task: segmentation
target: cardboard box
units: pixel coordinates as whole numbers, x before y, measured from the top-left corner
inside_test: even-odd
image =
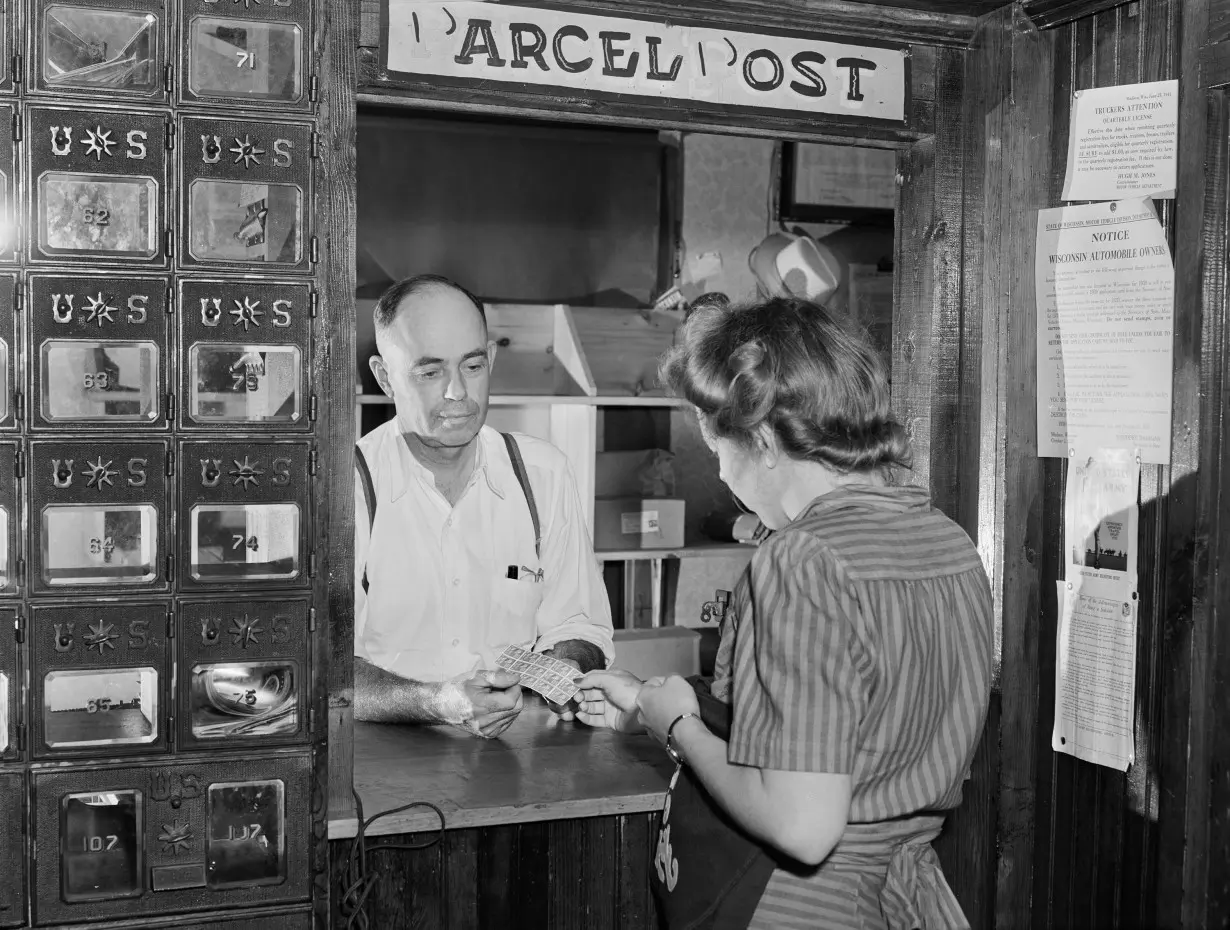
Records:
[[[654,629],[622,629],[614,631],[615,667],[629,671],[643,680],[656,676],[681,675],[685,677],[700,673],[699,651],[701,636],[697,631],[678,627],[661,627]]]
[[[594,541],[596,550],[681,548],[684,544],[684,501],[679,499],[659,498],[623,497],[596,499],[594,506]]]
[[[595,472],[594,493],[597,498],[617,498],[640,497],[657,494],[668,497],[675,493],[673,469],[663,474],[660,469],[655,469],[655,462],[671,462],[671,454],[662,450],[650,449],[633,451],[597,452],[595,458]],[[660,487],[645,487],[645,477],[658,475]]]

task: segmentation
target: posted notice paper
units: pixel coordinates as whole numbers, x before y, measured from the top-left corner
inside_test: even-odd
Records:
[[[1072,459],[1068,468],[1065,501],[1065,578],[1083,593],[1121,601],[1133,599],[1137,586],[1139,492],[1141,467],[1130,450],[1100,450],[1092,457]]]
[[[1169,80],[1076,91],[1073,102],[1065,178],[1062,196],[1063,200],[1112,200],[1140,196],[1159,198],[1174,198],[1177,170],[1178,80]]]
[[[1136,451],[1144,463],[1167,464],[1170,460],[1174,270],[1164,231],[1147,199],[1039,210],[1035,267],[1038,348],[1037,409],[1039,456],[1058,457],[1089,455],[1100,448],[1124,448]]]
[[[1136,601],[1093,596],[1058,580],[1059,624],[1056,670],[1055,718],[1051,748],[1086,761],[1125,771],[1134,761],[1133,715],[1136,672]]]

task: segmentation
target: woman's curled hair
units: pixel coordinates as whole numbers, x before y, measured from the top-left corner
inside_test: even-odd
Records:
[[[882,360],[866,340],[847,331],[822,305],[799,299],[777,298],[749,305],[728,307],[709,305],[696,308],[679,329],[676,344],[661,362],[661,379],[673,392],[695,406],[708,431],[751,449],[757,431],[763,424],[772,430],[783,452],[793,458],[818,462],[841,474],[910,466],[910,449],[905,430],[889,413],[889,388]]]

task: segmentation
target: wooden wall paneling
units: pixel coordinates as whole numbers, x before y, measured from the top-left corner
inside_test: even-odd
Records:
[[[651,875],[655,867],[654,860],[658,835],[658,815],[623,815],[618,818],[618,851],[619,875],[617,926],[631,930],[657,928],[657,913],[650,886]]]
[[[910,435],[913,457],[912,483],[922,487],[930,487],[931,456],[930,451],[932,393],[932,309],[930,296],[933,292],[932,240],[934,233],[934,199],[935,139],[929,137],[898,153],[898,173],[901,179],[894,252],[897,258],[894,270],[892,410]]]
[[[624,930],[616,923],[619,895],[619,840],[618,817],[548,821],[548,854],[544,863],[549,877],[549,896],[548,927],[575,927],[587,930]]]
[[[1178,196],[1175,215],[1176,279],[1172,447],[1164,554],[1170,566],[1166,587],[1158,596],[1166,619],[1161,678],[1162,706],[1158,718],[1169,722],[1157,745],[1160,791],[1155,922],[1163,926],[1208,927],[1209,904],[1226,890],[1213,891],[1213,876],[1224,886],[1225,862],[1211,859],[1213,837],[1211,773],[1225,770],[1225,746],[1219,760],[1212,734],[1225,723],[1214,697],[1214,670],[1225,655],[1216,653],[1220,596],[1225,598],[1219,516],[1225,485],[1221,425],[1225,402],[1224,384],[1226,313],[1226,104],[1224,91],[1211,95],[1198,64],[1210,34],[1210,14],[1215,9],[1221,22],[1226,5],[1220,0],[1190,0],[1182,8],[1179,30],[1180,115]]]
[[[1129,0],[1022,0],[1022,8],[1039,29],[1050,28],[1074,21],[1088,18],[1126,4]]]
[[[479,870],[481,830],[459,830],[445,834],[444,865],[444,908],[449,930],[478,930],[480,923]]]
[[[323,557],[317,573],[318,624],[328,624],[328,647],[320,646],[318,668],[327,669],[328,809],[336,816],[347,816],[353,809],[353,716],[351,706],[353,695],[353,446],[348,437],[355,436],[354,376],[355,368],[356,206],[356,105],[358,25],[357,9],[350,3],[322,4],[326,42],[322,58],[321,177],[317,200],[325,266],[322,320],[317,320],[317,370],[323,374],[319,435],[329,439],[318,446],[319,466],[329,482],[317,551]]]
[[[632,15],[726,26],[737,22],[752,30],[757,27],[800,29],[800,23],[823,23],[823,31],[843,36],[878,38],[889,36],[919,43],[963,47],[973,30],[975,18],[967,12],[934,11],[935,4],[927,0],[924,5],[933,9],[905,9],[906,4],[897,3],[885,5],[847,0],[682,0],[576,0],[567,4],[567,8],[608,15]],[[363,48],[377,48],[380,40],[382,0],[359,0],[361,23],[359,43]],[[980,0],[990,10],[999,0]]]
[[[993,411],[998,428],[993,442],[984,435],[983,446],[996,466],[989,479],[985,459],[981,486],[997,510],[989,516],[984,513],[979,524],[992,527],[1002,521],[1002,576],[995,581],[1002,618],[1002,713],[1000,726],[999,839],[995,909],[997,926],[1009,930],[1031,924],[1035,835],[1036,741],[1039,723],[1038,625],[1047,601],[1040,585],[1042,470],[1036,455],[1033,253],[1036,210],[1047,205],[1049,181],[1052,45],[1016,6],[982,18],[970,50],[970,70],[981,87],[970,99],[970,131],[985,133],[986,154],[982,184],[983,268],[981,290],[987,351],[984,361],[984,391],[994,391]]]

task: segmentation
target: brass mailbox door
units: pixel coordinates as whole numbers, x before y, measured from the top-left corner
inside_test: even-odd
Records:
[[[169,118],[161,114],[88,107],[53,107],[31,106],[27,108],[25,138],[28,211],[26,226],[28,261],[36,263],[88,260],[92,265],[116,263],[163,267],[167,261],[164,199],[166,190],[166,145]]]
[[[311,835],[310,798],[311,759],[308,753],[257,758],[251,755],[160,763],[134,763],[124,767],[40,771],[34,774],[34,839],[40,849],[60,850],[60,855],[40,855],[35,868],[35,923],[71,922],[191,910],[216,913],[227,908],[307,900],[309,889],[308,847]]]
[[[182,749],[303,742],[307,735],[311,635],[315,628],[315,612],[304,598],[254,599],[223,599],[180,603],[177,638],[178,659],[177,702],[178,746]]]
[[[18,224],[16,161],[15,147],[11,133],[5,138],[2,128],[16,126],[16,109],[9,103],[0,104],[0,263],[10,264],[17,262],[20,239]]]
[[[31,400],[28,418],[33,429],[109,430],[156,430],[166,428],[169,405],[167,370],[171,362],[168,334],[168,277],[121,277],[103,274],[81,275],[34,274],[28,280],[27,397]]]
[[[170,81],[167,55],[170,24],[165,3],[158,0],[36,0],[30,6],[31,24],[27,31],[28,91],[31,95],[80,96],[96,103],[107,99],[158,106],[165,102]]]
[[[17,477],[20,448],[17,442],[0,442],[0,605],[4,600],[17,596],[24,581],[19,570],[22,561],[19,547],[21,514],[20,502],[18,492],[19,481]]]
[[[127,600],[41,604],[32,608],[29,629],[31,645],[31,686],[30,690],[31,756],[36,759],[144,754],[164,751],[171,741],[167,729],[171,665],[168,637],[170,606],[168,602],[135,603]]]
[[[30,533],[36,541],[31,560],[31,588],[34,593],[83,594],[155,592],[167,589],[167,478],[171,463],[165,442],[66,442],[58,440],[38,440],[31,442],[30,469]]]
[[[180,580],[181,589],[250,589],[264,587],[306,587],[313,571],[309,547],[310,505],[310,446],[296,442],[275,443],[196,441],[181,444],[179,457],[184,469],[177,512],[180,557],[184,568]]]
[[[10,762],[20,759],[23,754],[21,744],[22,738],[19,728],[22,718],[20,682],[21,668],[19,661],[17,636],[8,636],[9,629],[16,630],[18,613],[16,607],[0,607],[0,708],[0,762]]]
[[[313,131],[310,123],[289,123],[247,119],[183,117],[179,129],[179,265],[186,269],[222,269],[262,273],[311,272],[317,249],[309,231],[312,196]]]
[[[179,100],[185,104],[224,104],[250,110],[269,108],[281,113],[310,111],[315,101],[315,77],[308,67],[311,48],[313,5],[302,0],[265,3],[222,4],[211,0],[182,0],[180,11],[180,36],[177,45],[180,57]]]
[[[14,305],[18,295],[18,280],[16,274],[0,274],[0,432],[14,429],[18,426],[16,396],[17,372],[20,356],[17,340],[16,317]]]
[[[244,279],[180,279],[178,315],[180,328],[181,377],[179,394],[183,400],[182,429],[255,427],[263,431],[304,431],[315,418],[315,396],[309,388],[313,291],[309,283]]]

